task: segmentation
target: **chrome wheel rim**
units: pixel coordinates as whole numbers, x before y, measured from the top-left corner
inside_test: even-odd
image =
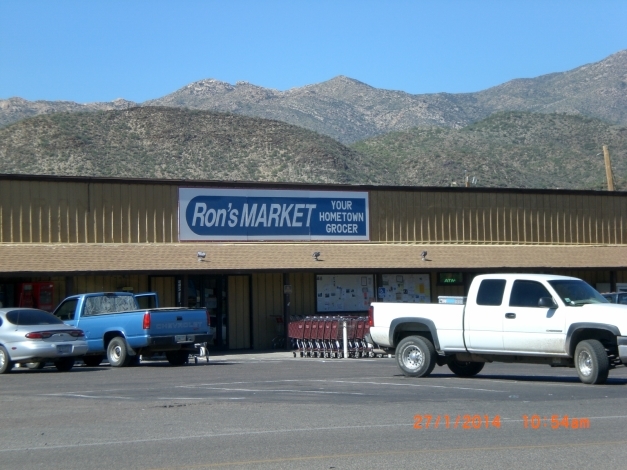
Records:
[[[592,359],[590,355],[587,351],[580,351],[578,358],[578,368],[581,374],[585,376],[590,376],[592,372],[593,368],[592,363]]]
[[[3,350],[0,350],[0,369],[4,367],[7,360],[5,353]]]
[[[120,346],[116,345],[113,349],[112,347],[111,353],[112,359],[116,362],[120,361],[122,350]]]
[[[403,352],[403,358],[402,356],[403,363],[407,368],[415,370],[420,369],[423,365],[425,360],[424,355],[418,347],[414,346],[408,346]]]

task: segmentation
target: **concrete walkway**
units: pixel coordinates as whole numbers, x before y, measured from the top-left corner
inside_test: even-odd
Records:
[[[236,350],[232,351],[210,351],[210,362],[217,361],[244,360],[276,360],[293,359],[294,357],[292,351],[276,350]]]

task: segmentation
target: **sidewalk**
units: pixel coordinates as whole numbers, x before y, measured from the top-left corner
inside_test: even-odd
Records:
[[[279,350],[234,350],[228,351],[210,351],[210,362],[220,361],[243,360],[276,360],[293,359],[294,355],[291,351]]]

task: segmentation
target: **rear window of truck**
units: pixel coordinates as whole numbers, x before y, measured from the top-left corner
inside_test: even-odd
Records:
[[[502,303],[506,282],[504,279],[486,279],[481,281],[478,291],[476,301],[477,305],[492,306],[500,306]]]
[[[117,313],[137,310],[138,308],[135,298],[131,295],[104,294],[100,296],[90,296],[85,299],[85,306],[84,315],[87,316],[113,313]]]

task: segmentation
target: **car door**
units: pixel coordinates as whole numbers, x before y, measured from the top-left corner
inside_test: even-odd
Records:
[[[479,286],[475,297],[469,295],[464,316],[464,333],[468,350],[474,352],[501,352],[503,348],[503,309],[502,305],[506,283],[506,279],[482,279]]]
[[[553,353],[558,354],[564,354],[565,334],[565,308],[557,308],[537,307],[541,297],[553,297],[547,288],[541,282],[530,280],[515,280],[512,286],[508,301],[508,306],[505,311],[503,325],[503,333],[504,351],[512,353],[539,354]]]

